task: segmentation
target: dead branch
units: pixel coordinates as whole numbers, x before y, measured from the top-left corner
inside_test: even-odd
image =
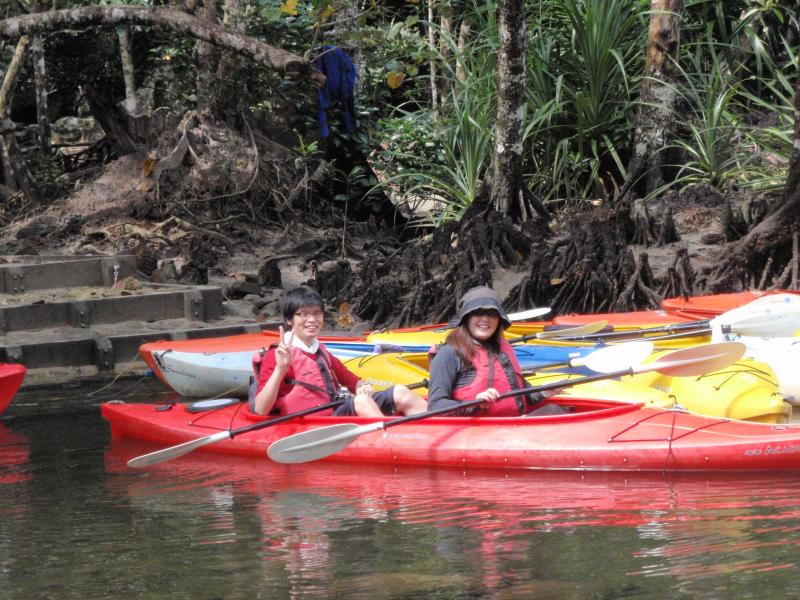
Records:
[[[154,230],[162,230],[170,226],[174,225],[186,231],[208,236],[224,244],[230,254],[234,254],[234,242],[229,238],[217,232],[197,226],[175,216],[172,216],[154,227]]]
[[[27,34],[51,32],[77,28],[98,27],[109,28],[124,24],[133,24],[163,27],[186,34],[218,47],[227,49],[246,57],[270,69],[285,73],[293,78],[309,80],[320,86],[325,83],[325,76],[304,58],[262,42],[249,36],[227,29],[220,25],[205,21],[181,11],[165,8],[155,8],[128,6],[87,6],[25,15],[0,20],[0,37],[15,39]]]

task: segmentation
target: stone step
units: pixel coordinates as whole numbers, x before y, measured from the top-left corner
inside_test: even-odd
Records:
[[[141,288],[133,292],[111,292],[109,288],[90,287],[86,286],[72,288],[67,299],[56,299],[64,292],[56,289],[41,290],[48,292],[48,299],[39,298],[32,303],[0,306],[0,334],[63,327],[87,328],[97,325],[133,320],[152,321],[181,318],[193,321],[212,321],[223,316],[221,289],[215,286],[195,286],[152,284],[142,284]]]
[[[27,256],[5,255],[0,258],[0,294],[17,294],[22,298],[24,293],[36,290],[82,286],[110,286],[125,277],[136,274],[136,258],[132,255],[100,256]]]
[[[17,336],[17,343],[0,345],[0,362],[24,363],[28,369],[23,387],[45,384],[72,379],[100,380],[125,376],[138,376],[147,372],[147,367],[139,355],[139,347],[144,343],[162,340],[176,340],[226,336],[247,333],[256,333],[264,329],[277,328],[275,323],[247,324],[221,319],[217,323],[198,327],[197,323],[181,320],[172,320],[149,324],[139,324],[138,328],[132,329],[133,322],[119,323],[101,329],[76,331],[43,331],[23,336]]]
[[[0,257],[0,299],[0,362],[22,363],[29,369],[22,388],[79,380],[98,380],[141,375],[148,369],[137,353],[141,344],[162,339],[189,339],[250,333],[277,327],[278,323],[256,323],[253,316],[244,311],[232,315],[226,308],[221,288],[214,286],[155,284],[140,281],[127,291],[111,287],[126,277],[137,275],[133,255],[96,257]]]

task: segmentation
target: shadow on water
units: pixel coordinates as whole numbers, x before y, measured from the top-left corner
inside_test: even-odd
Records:
[[[90,389],[81,388],[62,413],[12,416],[0,428],[0,597],[318,598],[735,598],[800,597],[793,587],[798,575],[797,546],[800,539],[800,479],[794,475],[677,475],[558,472],[508,472],[368,466],[322,462],[302,465],[276,465],[267,460],[223,456],[201,451],[141,471],[126,468],[127,459],[157,449],[153,444],[111,439]],[[141,388],[129,400],[153,401],[153,394]],[[57,406],[56,399],[41,397],[44,406]]]

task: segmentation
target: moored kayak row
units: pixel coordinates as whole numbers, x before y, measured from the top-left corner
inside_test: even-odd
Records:
[[[129,466],[142,467],[172,459],[203,447],[224,453],[263,456],[280,463],[324,460],[459,467],[633,471],[751,471],[800,469],[800,426],[785,425],[792,413],[771,367],[751,357],[743,358],[746,346],[738,341],[697,346],[698,337],[705,341],[713,336],[792,335],[800,326],[800,303],[787,294],[757,299],[751,308],[735,308],[703,321],[649,322],[645,332],[627,323],[599,333],[607,320],[578,324],[522,323],[506,337],[519,343],[505,346],[522,366],[535,368],[525,379],[532,387],[502,392],[504,396],[555,390],[557,395],[537,400],[537,411],[523,416],[453,416],[451,405],[401,417],[328,416],[342,400],[275,417],[256,415],[247,402],[233,400],[163,406],[108,403],[102,409],[115,437],[128,437],[171,446],[131,460]],[[180,342],[142,348],[157,373],[171,387],[203,396],[244,392],[249,381],[260,372],[255,363],[267,347],[275,347],[281,334],[266,333],[244,339]],[[359,381],[369,381],[377,390],[397,382],[416,388],[427,384],[428,346],[443,341],[448,329],[437,325],[406,330],[375,333],[359,339],[321,338],[330,356],[336,356]],[[683,350],[673,351],[664,346],[651,354],[652,342],[625,343],[631,336],[657,340],[660,334],[682,338]],[[294,325],[317,333],[323,320],[321,309],[294,314]],[[287,334],[277,349],[285,353],[293,334]],[[465,408],[487,402],[479,397],[462,403]],[[511,322],[494,301],[507,325]]]

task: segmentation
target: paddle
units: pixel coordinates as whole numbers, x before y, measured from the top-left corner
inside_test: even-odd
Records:
[[[216,442],[232,438],[237,435],[271,426],[328,409],[334,409],[342,404],[343,400],[338,400],[279,417],[239,428],[223,431],[166,448],[136,457],[127,462],[127,466],[133,468],[139,468],[167,461],[179,457],[199,448]]]
[[[552,309],[549,307],[539,307],[520,312],[508,313],[507,315],[510,321],[514,322],[534,319],[549,313]],[[439,332],[446,331],[451,328],[450,323],[442,327],[434,329],[434,331]]]
[[[796,294],[783,293],[781,294],[767,294],[744,305],[725,312],[714,318],[627,331],[591,334],[577,338],[569,338],[563,341],[584,341],[602,339],[613,339],[642,336],[654,333],[680,333],[679,337],[709,333],[715,325],[719,325],[723,333],[733,333],[737,335],[760,337],[779,337],[793,334],[799,327],[791,316],[800,314],[800,295]],[[688,330],[696,330],[697,333],[683,334]],[[672,339],[666,336],[658,339]]]
[[[521,343],[535,339],[543,340],[552,339],[558,339],[564,336],[590,334],[600,331],[608,325],[608,321],[598,321],[579,326],[568,327],[536,333],[508,339],[507,341],[512,344]],[[374,352],[379,354],[388,353],[398,353],[407,351],[405,347],[401,345],[390,343],[378,343],[374,345]],[[437,332],[445,331],[445,329],[438,329]]]
[[[525,311],[510,313],[507,315],[510,321],[514,322],[534,319],[549,313],[552,309],[549,307],[540,307],[538,308],[530,309]]]
[[[299,433],[274,442],[268,450],[268,455],[272,460],[282,463],[300,463],[324,458],[346,447],[361,435],[399,425],[480,405],[484,400],[476,400],[462,403],[456,408],[448,407],[417,414],[390,421],[381,421],[361,426],[351,423],[339,424]],[[655,362],[618,371],[569,381],[560,381],[501,394],[500,398],[564,388],[594,381],[652,371],[677,377],[693,376],[720,369],[738,360],[744,354],[745,346],[737,341],[693,347],[671,352]]]
[[[640,364],[652,353],[653,347],[652,343],[648,341],[632,341],[616,345],[604,347],[594,351],[587,355],[570,358],[566,361],[545,364],[534,368],[522,370],[523,375],[531,375],[543,369],[548,369],[558,367],[565,367],[572,368],[584,366],[598,373],[607,373],[618,370],[624,365],[628,367]]]
[[[533,334],[529,334],[507,340],[512,344],[524,342],[535,339],[542,340],[552,339],[556,341],[567,336],[578,336],[586,334],[594,334],[605,328],[609,323],[604,320],[598,321],[579,326],[545,331]]]
[[[764,337],[779,337],[793,335],[800,327],[800,312],[769,312],[741,317],[730,322],[730,315],[724,319],[722,315],[708,321],[699,321],[692,323],[693,327],[686,327],[687,324],[618,332],[601,333],[555,339],[574,341],[605,340],[629,337],[643,337],[650,333],[667,332],[678,332],[667,335],[647,338],[653,340],[673,339],[683,337],[689,337],[711,333],[717,326],[722,334],[732,334],[741,336]]]
[[[184,455],[206,445],[235,437],[237,435],[264,428],[328,409],[334,409],[342,404],[343,400],[337,400],[329,403],[313,407],[272,419],[246,426],[220,432],[136,457],[130,460],[127,465],[133,468],[139,468],[167,461]],[[425,379],[419,382],[407,386],[408,390],[427,387],[429,381]],[[191,406],[200,405],[206,402],[214,402],[220,400],[232,400],[230,399],[213,399],[205,401],[197,401]]]

